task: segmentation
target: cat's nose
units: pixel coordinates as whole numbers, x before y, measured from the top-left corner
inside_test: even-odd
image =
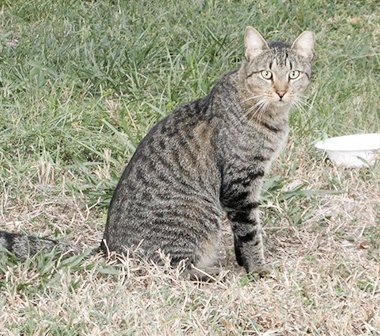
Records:
[[[286,92],[287,91],[276,91],[277,95],[281,98],[279,99],[282,99]]]

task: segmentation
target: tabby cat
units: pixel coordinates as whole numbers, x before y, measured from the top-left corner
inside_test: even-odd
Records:
[[[109,208],[108,217],[101,248],[106,253],[113,251],[123,253],[131,249],[139,251],[141,255],[159,263],[162,254],[169,256],[173,266],[184,260],[190,273],[197,274],[196,268],[206,272],[213,271],[221,235],[221,225],[227,214],[233,231],[236,260],[248,272],[262,272],[265,265],[261,228],[258,211],[262,182],[272,163],[287,142],[289,109],[299,103],[310,79],[314,34],[309,31],[303,32],[292,45],[280,42],[267,43],[253,27],[247,27],[245,34],[245,58],[240,68],[224,76],[213,88],[207,96],[180,107],[153,127],[141,142],[126,168],[116,188]],[[54,246],[62,251],[68,247],[56,241],[8,233],[0,231],[0,244],[19,257],[24,257],[41,249],[49,249]]]

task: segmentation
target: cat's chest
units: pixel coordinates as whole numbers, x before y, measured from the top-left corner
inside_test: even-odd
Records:
[[[252,127],[248,127],[237,136],[237,137],[231,141],[236,144],[239,148],[246,147],[250,148],[255,152],[262,150],[272,152],[275,158],[281,150],[285,147],[288,137],[289,129],[287,125],[283,125],[282,127],[274,128],[274,127],[269,129],[260,125],[253,128]]]
[[[248,170],[252,169],[255,171],[258,169],[266,173],[268,173],[273,162],[279,155],[286,145],[288,137],[288,128],[286,127],[276,132],[267,132],[260,130],[242,132],[233,139],[229,139],[225,153],[226,164],[232,164]]]

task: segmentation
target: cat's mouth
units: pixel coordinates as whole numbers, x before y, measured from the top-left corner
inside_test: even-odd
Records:
[[[281,92],[281,94],[277,92],[272,94],[272,103],[277,106],[282,106],[287,105],[291,103],[291,98],[287,92]]]
[[[277,98],[279,99],[274,100],[275,105],[282,106],[287,105],[291,103],[288,99],[281,98]]]

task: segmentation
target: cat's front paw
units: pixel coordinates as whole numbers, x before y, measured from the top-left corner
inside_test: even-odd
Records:
[[[265,265],[258,266],[247,269],[246,270],[248,274],[256,278],[258,277],[259,278],[267,277],[271,272],[271,267],[270,269],[269,265],[265,264]]]

